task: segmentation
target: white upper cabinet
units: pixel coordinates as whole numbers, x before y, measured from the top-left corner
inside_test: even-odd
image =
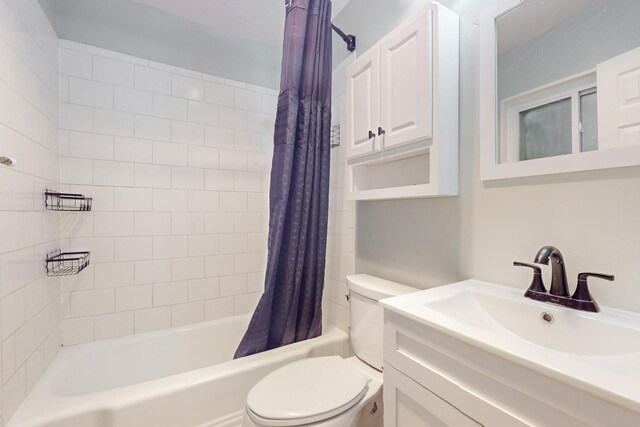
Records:
[[[431,27],[431,12],[428,11],[398,28],[382,40],[380,44],[381,77],[380,102],[381,113],[380,122],[384,135],[384,147],[391,147],[432,138],[432,104]]]
[[[349,174],[349,195],[352,200],[365,200],[458,195],[458,107],[459,19],[453,12],[434,2],[429,2],[425,8],[389,33],[367,51],[359,55],[346,69],[346,82],[345,143]]]
[[[364,54],[347,69],[347,84],[349,88],[347,92],[347,106],[346,135],[349,142],[348,149],[348,156],[352,157],[372,153],[375,148],[375,134],[379,121],[380,105],[379,80],[380,72],[379,49],[377,46]]]

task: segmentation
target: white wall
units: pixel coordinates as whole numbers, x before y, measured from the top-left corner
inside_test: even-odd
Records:
[[[93,197],[93,212],[62,214],[62,232],[70,250],[91,250],[91,267],[66,282],[62,314],[63,343],[67,345],[155,330],[252,311],[262,290],[268,218],[268,194],[273,128],[277,93],[266,89],[61,39],[60,58],[60,179],[66,189]]]
[[[0,156],[14,157],[18,163],[14,168],[0,167],[0,339],[2,365],[0,424],[9,419],[56,354],[60,346],[59,279],[47,278],[44,263],[47,253],[60,247],[58,214],[44,210],[44,189],[58,187],[58,140],[57,135],[58,115],[57,92],[58,42],[54,32],[35,0],[8,1],[0,0]]]

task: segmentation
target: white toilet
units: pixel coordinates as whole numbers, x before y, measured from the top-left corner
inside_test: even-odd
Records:
[[[416,289],[372,276],[361,274],[346,277],[350,295],[350,314],[351,320],[350,337],[356,356],[345,359],[338,356],[320,357],[299,360],[276,370],[257,383],[248,393],[243,427],[292,426],[335,427],[358,426],[374,427],[383,425],[382,413],[383,309],[377,304],[380,299],[412,292]]]

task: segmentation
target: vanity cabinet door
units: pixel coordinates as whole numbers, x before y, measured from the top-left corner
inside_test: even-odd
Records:
[[[433,108],[432,97],[432,11],[428,10],[402,25],[383,39],[380,45],[381,69],[381,126],[385,133],[382,141],[384,148],[388,148],[432,138],[432,112]]]
[[[445,427],[449,426],[462,427],[477,427],[481,425],[430,391],[395,369],[385,362],[384,369],[384,376],[383,399],[385,407],[384,412],[384,427]]]
[[[379,69],[380,65],[379,56],[379,47],[377,45],[360,56],[347,67],[346,78],[346,115],[347,159],[371,153],[376,149],[376,132],[379,125],[380,98],[379,85]]]

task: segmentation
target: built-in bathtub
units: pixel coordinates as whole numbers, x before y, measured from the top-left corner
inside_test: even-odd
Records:
[[[234,426],[240,424],[247,394],[253,385],[271,371],[292,361],[308,357],[331,355],[347,356],[348,350],[348,335],[335,327],[328,327],[320,337],[232,361],[233,354],[248,324],[249,316],[239,316],[228,319],[206,322],[190,326],[85,344],[62,349],[54,361],[9,422],[7,427],[149,427]]]

